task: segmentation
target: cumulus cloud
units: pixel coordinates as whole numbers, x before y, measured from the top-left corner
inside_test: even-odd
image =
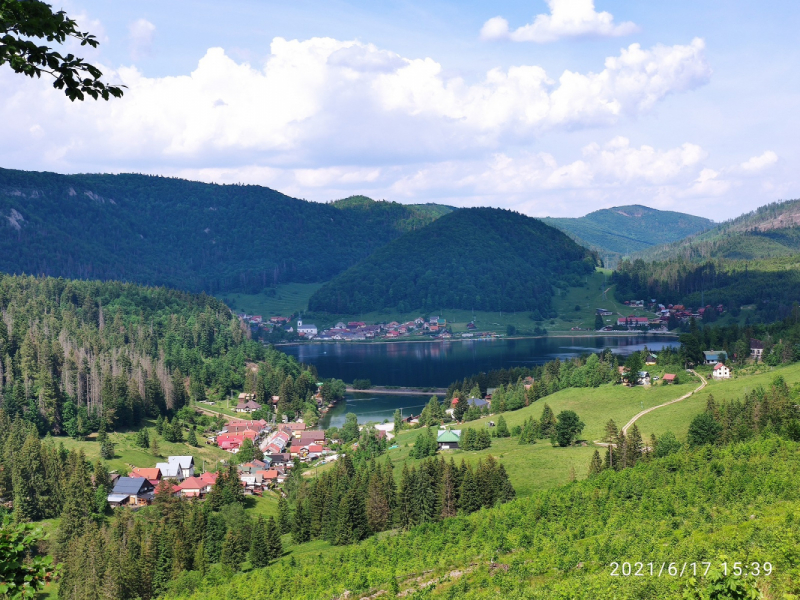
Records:
[[[143,18],[139,18],[128,25],[128,39],[131,56],[135,61],[150,54],[154,35],[156,29],[155,25]]]
[[[778,160],[778,157],[776,153],[772,151],[765,151],[764,153],[758,156],[754,156],[739,165],[740,170],[746,173],[759,173],[776,164]]]
[[[607,12],[596,12],[593,0],[546,0],[551,13],[537,15],[533,22],[511,31],[507,20],[500,16],[489,19],[483,26],[480,33],[480,38],[487,41],[506,40],[521,42],[550,43],[565,38],[592,36],[613,37],[628,35],[639,30],[633,22],[614,23],[614,16]]]
[[[367,162],[386,164],[446,160],[455,154],[474,155],[508,146],[528,144],[543,132],[612,125],[622,118],[644,114],[667,95],[696,88],[708,82],[711,72],[704,56],[704,42],[698,38],[686,45],[644,47],[634,44],[606,60],[602,71],[582,73],[566,71],[554,80],[540,66],[530,65],[491,69],[479,82],[444,75],[442,65],[430,58],[406,58],[361,42],[316,38],[303,41],[274,38],[269,57],[261,68],[234,61],[222,48],[210,48],[191,74],[151,79],[132,66],[114,72],[104,68],[110,81],[120,81],[128,86],[123,99],[107,103],[65,103],[52,90],[0,73],[0,83],[8,92],[0,101],[0,108],[18,117],[3,126],[4,139],[28,139],[24,132],[37,123],[48,133],[45,139],[25,144],[31,155],[100,161],[118,160],[137,166],[146,161],[168,167],[193,162],[196,168],[234,162],[278,166],[288,164],[316,167]]]

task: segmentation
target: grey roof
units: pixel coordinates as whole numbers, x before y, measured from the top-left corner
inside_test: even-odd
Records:
[[[473,406],[480,408],[481,408],[490,404],[490,402],[486,400],[475,398],[470,398],[468,401],[468,405]]]
[[[130,494],[109,494],[107,497],[107,501],[110,503],[118,503],[122,502],[128,498]]]
[[[121,477],[117,482],[113,489],[112,494],[136,495],[153,489],[153,487],[147,479],[139,477]]]

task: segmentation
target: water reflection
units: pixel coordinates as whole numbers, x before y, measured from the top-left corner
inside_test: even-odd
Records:
[[[598,352],[607,347],[617,354],[624,356],[646,347],[656,351],[666,346],[678,347],[678,342],[672,338],[646,336],[606,337],[575,337],[523,339],[473,340],[442,342],[336,343],[306,344],[282,346],[281,350],[305,363],[315,365],[321,377],[335,377],[351,383],[356,378],[368,378],[376,386],[445,387],[454,381],[479,372],[502,368],[537,365],[559,358],[563,360],[591,352]]]

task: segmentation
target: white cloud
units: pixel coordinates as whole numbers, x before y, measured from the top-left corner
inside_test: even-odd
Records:
[[[78,156],[84,162],[127,164],[129,169],[152,166],[181,168],[191,162],[196,169],[231,163],[282,166],[289,164],[312,168],[365,163],[391,165],[449,159],[455,154],[474,155],[529,143],[544,132],[613,125],[622,118],[640,116],[669,94],[705,85],[710,76],[702,39],[689,44],[642,49],[637,43],[606,59],[603,71],[583,73],[566,71],[555,81],[540,66],[528,65],[492,69],[477,83],[443,75],[443,67],[431,58],[409,59],[360,42],[318,38],[303,41],[274,38],[268,60],[260,68],[232,60],[222,48],[210,48],[190,75],[149,79],[132,66],[114,72],[102,67],[108,79],[128,85],[123,100],[68,104],[53,90],[0,73],[0,84],[8,91],[0,101],[0,109],[18,117],[0,126],[0,138],[25,140],[30,157],[64,157],[49,167],[62,169]],[[43,140],[32,140],[25,132],[36,123],[49,133]]]
[[[765,151],[764,153],[758,156],[754,156],[745,162],[741,163],[739,167],[744,173],[758,173],[776,164],[778,160],[778,157],[776,153],[772,151]]]
[[[487,41],[508,39],[512,41],[523,42],[550,43],[563,38],[593,36],[614,37],[628,35],[639,30],[633,22],[614,23],[614,16],[607,12],[596,12],[593,0],[547,0],[551,14],[538,14],[533,22],[511,31],[507,20],[499,16],[488,20],[481,29],[480,38]]]
[[[143,18],[141,18],[129,24],[128,29],[128,37],[131,56],[135,61],[150,54],[154,35],[156,29],[155,25]]]

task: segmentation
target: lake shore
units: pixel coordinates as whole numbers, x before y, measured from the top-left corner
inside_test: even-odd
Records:
[[[396,395],[417,395],[421,396],[434,395],[444,395],[448,392],[446,388],[402,388],[378,386],[367,389],[356,389],[348,386],[345,392],[355,394],[373,394]]]
[[[559,339],[580,337],[585,338],[610,337],[632,337],[651,336],[656,339],[671,338],[677,339],[679,334],[668,332],[658,332],[624,331],[594,332],[582,331],[570,332],[560,331],[554,334],[540,335],[518,335],[510,336],[500,335],[493,337],[461,338],[454,338],[444,339],[440,338],[428,339],[398,339],[358,340],[320,340],[281,342],[273,345],[278,348],[287,346],[337,344],[346,343],[350,345],[357,345],[427,343],[441,343],[510,340],[541,339]]]

